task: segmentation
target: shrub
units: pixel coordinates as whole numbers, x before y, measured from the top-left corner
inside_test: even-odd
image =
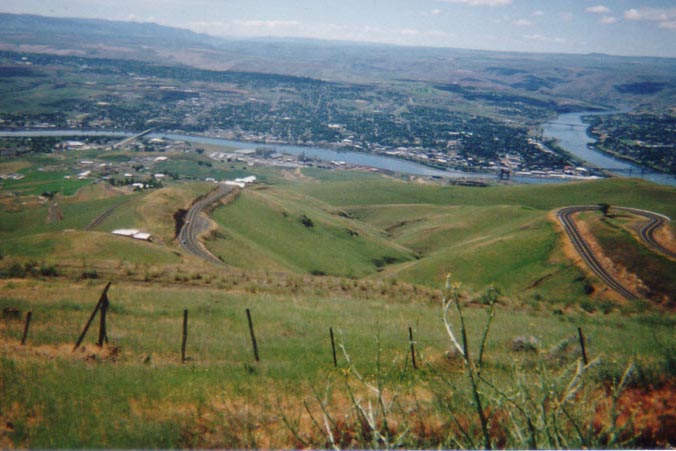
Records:
[[[314,227],[314,224],[312,220],[304,214],[303,213],[300,220],[301,222],[305,227],[310,228]]]
[[[26,270],[24,266],[19,263],[14,263],[8,268],[3,272],[6,278],[22,278],[26,277]]]
[[[88,270],[81,273],[81,279],[97,279],[100,277],[99,276],[96,270]]]
[[[51,265],[47,266],[43,264],[40,268],[40,274],[45,277],[55,277],[59,276],[58,271],[54,265]]]

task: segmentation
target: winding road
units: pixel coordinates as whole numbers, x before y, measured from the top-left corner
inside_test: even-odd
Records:
[[[645,242],[655,250],[673,259],[676,259],[676,253],[662,246],[654,237],[655,231],[671,220],[669,217],[656,213],[638,209],[622,207],[613,207],[614,209],[629,212],[635,215],[646,217],[649,221],[639,230],[639,235],[644,242]]]
[[[209,193],[203,198],[196,202],[192,206],[186,215],[184,224],[179,233],[179,240],[181,245],[188,253],[212,263],[219,265],[225,264],[210,252],[206,248],[199,240],[198,236],[209,228],[209,221],[207,217],[201,214],[206,208],[222,199],[224,197],[233,192],[233,186],[220,185],[217,189]]]
[[[628,300],[635,300],[639,297],[624,286],[611,275],[603,266],[594,254],[591,248],[581,235],[572,217],[573,214],[584,211],[593,211],[601,209],[598,205],[588,205],[586,206],[573,206],[560,209],[557,214],[559,220],[574,246],[580,255],[593,272],[605,283],[610,287]],[[650,219],[639,231],[639,235],[647,244],[660,252],[674,257],[674,253],[660,245],[654,238],[654,233],[657,229],[670,220],[670,218],[660,214],[638,209],[622,207],[613,207],[614,209],[624,211]]]

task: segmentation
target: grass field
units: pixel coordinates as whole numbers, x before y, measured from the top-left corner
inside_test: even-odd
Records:
[[[374,271],[387,263],[412,259],[410,251],[386,240],[377,233],[310,199],[287,196],[283,197],[268,190],[247,190],[232,204],[215,211],[214,219],[223,227],[221,233],[216,235],[218,239],[209,243],[210,248],[228,264],[249,269],[279,269],[354,277],[361,277]]]
[[[57,195],[58,208],[29,192],[3,197],[0,212],[0,310],[0,425],[0,446],[32,448],[316,448],[341,447],[478,448],[483,439],[475,397],[489,414],[489,441],[496,447],[526,448],[531,446],[561,448],[671,445],[671,400],[675,400],[674,315],[669,302],[652,300],[616,304],[600,290],[588,293],[594,278],[572,263],[552,211],[565,205],[605,203],[649,209],[676,216],[676,191],[631,179],[547,186],[470,188],[413,183],[369,173],[307,170],[302,173],[255,169],[264,182],[244,189],[236,199],[211,211],[214,227],[204,237],[207,247],[227,264],[214,266],[184,254],[175,239],[174,214],[214,188],[212,184],[193,182],[132,194],[99,184],[86,185],[69,196]],[[673,287],[673,263],[646,250],[636,239],[637,220],[625,216],[581,215],[608,256],[628,263],[633,259],[655,278],[640,276],[665,294]],[[447,272],[458,282],[470,354],[476,360],[482,348],[481,378],[470,383],[477,360],[468,367],[453,348],[442,320],[442,289]],[[111,280],[107,346],[95,347],[98,317],[81,350],[72,347],[107,281]],[[157,237],[151,244],[109,234],[119,227],[138,227]],[[498,289],[494,316],[484,347],[480,347],[484,334],[492,283]],[[261,362],[254,360],[245,310],[251,310]],[[584,333],[592,366],[581,370],[578,326]],[[181,328],[184,308],[189,311],[186,362],[181,362]],[[34,313],[27,344],[20,345],[26,311]],[[328,328],[335,331],[338,366],[334,367]],[[531,351],[514,351],[514,338],[525,336]],[[409,327],[413,333],[418,369],[411,367]],[[462,326],[454,309],[449,320],[458,337]],[[655,398],[666,401],[640,410]],[[92,221],[106,212],[102,220],[90,231]],[[621,429],[631,415],[631,428]],[[622,373],[632,368],[623,384]]]
[[[367,173],[310,169],[301,174],[258,170],[264,182],[254,189],[247,189],[237,200],[212,212],[217,227],[206,237],[208,248],[228,265],[242,269],[337,275],[352,278],[370,277],[400,280],[435,287],[442,285],[446,272],[452,273],[475,291],[492,284],[520,303],[571,306],[586,298],[594,278],[570,263],[562,247],[564,239],[550,213],[565,205],[601,203],[650,209],[671,216],[676,215],[676,195],[673,189],[633,180],[614,180],[554,185],[471,188],[412,183]],[[179,209],[188,209],[193,200],[213,188],[206,183],[186,183],[132,196],[90,187],[80,189],[77,196],[59,196],[57,212],[52,202],[38,201],[28,195],[6,198],[6,208],[0,210],[3,256],[58,258],[60,250],[69,246],[55,246],[64,230],[84,230],[97,216],[111,210],[94,229],[100,232],[133,227],[151,233],[164,247],[153,261],[166,262],[171,252],[176,252],[174,213]],[[145,247],[135,243],[136,253],[124,247],[109,255],[114,259],[146,264],[152,262],[142,257]],[[656,262],[666,275],[670,271],[667,261]],[[90,251],[91,262],[108,253]],[[60,221],[48,221],[55,211],[63,216]],[[33,206],[27,209],[21,200],[26,198]],[[94,242],[85,235],[79,240]]]
[[[324,287],[305,283],[296,295],[251,294],[232,289],[114,283],[109,292],[111,307],[108,322],[109,346],[101,350],[92,345],[97,331],[91,331],[83,349],[73,352],[72,347],[98,297],[103,282],[4,281],[0,307],[11,306],[34,314],[28,345],[19,346],[22,321],[3,321],[0,416],[13,427],[0,435],[4,447],[56,448],[127,447],[291,447],[300,445],[281,416],[298,420],[299,434],[315,446],[327,446],[326,437],[312,427],[307,412],[322,418],[318,403],[329,389],[325,407],[330,416],[355,415],[345,392],[345,382],[364,403],[370,396],[358,377],[382,385],[387,394],[401,396],[401,404],[387,412],[390,420],[403,422],[399,409],[419,406],[411,419],[430,422],[432,430],[444,415],[445,383],[454,387],[454,404],[468,395],[461,364],[447,363],[444,354],[451,347],[440,320],[440,305],[430,300],[382,299],[370,285],[364,299],[361,286],[326,292]],[[652,315],[640,315],[630,318],[620,315],[591,316],[584,314],[555,316],[524,312],[498,307],[486,349],[486,372],[495,384],[509,381],[514,360],[526,366],[531,356],[510,352],[510,341],[518,335],[536,336],[543,353],[582,326],[589,341],[588,354],[603,361],[589,373],[594,381],[614,380],[630,360],[637,364],[636,381],[655,381],[666,351],[655,343],[669,342],[675,323]],[[476,352],[483,328],[485,308],[476,307],[464,309],[472,351]],[[180,362],[182,309],[189,309],[188,362]],[[338,354],[339,369],[333,368],[329,326],[352,360],[351,364]],[[254,361],[245,314],[247,307],[252,313],[261,361]],[[553,376],[580,355],[574,345],[563,357],[563,363],[546,363]],[[411,430],[402,437],[411,447],[425,442],[451,445],[454,441],[434,441],[434,437],[417,436]],[[419,370],[412,370],[409,354],[408,327],[414,328]],[[468,403],[459,414],[472,415]]]
[[[275,183],[262,190],[248,192],[233,204],[216,210],[215,217],[221,228],[209,240],[209,247],[229,264],[244,268],[264,267],[270,270],[312,271],[329,274],[397,279],[433,287],[442,284],[446,273],[451,272],[475,290],[493,284],[521,303],[571,305],[586,299],[593,277],[572,265],[562,250],[563,238],[551,213],[561,206],[607,202],[617,205],[650,208],[667,215],[676,215],[674,190],[632,180],[617,180],[550,186],[527,186],[472,188],[414,184],[361,173],[324,172],[314,169],[305,171],[306,177]],[[402,259],[394,255],[367,254],[371,261],[370,269],[366,257],[349,253],[352,245],[365,250],[363,239],[378,239],[406,252],[409,256]],[[303,228],[299,222],[303,215],[328,221],[358,233],[358,238],[320,228]],[[328,271],[309,257],[327,261],[329,255],[333,270]]]

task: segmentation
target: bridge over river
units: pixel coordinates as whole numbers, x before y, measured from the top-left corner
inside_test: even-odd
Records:
[[[124,146],[135,140],[151,133],[154,131],[154,127],[146,130],[132,136],[126,138],[112,145],[111,149],[116,149]]]

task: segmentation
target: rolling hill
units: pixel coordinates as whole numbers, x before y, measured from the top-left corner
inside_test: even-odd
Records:
[[[500,92],[559,103],[562,108],[582,108],[595,105],[622,106],[637,102],[665,107],[673,103],[676,92],[676,59],[620,57],[601,54],[580,55],[507,53],[453,49],[426,48],[295,39],[255,39],[251,40],[219,38],[149,23],[119,22],[89,19],[53,18],[25,15],[0,14],[0,49],[17,51],[106,58],[133,59],[165,64],[179,64],[202,69],[280,74],[348,82],[419,82],[429,85],[443,84],[455,89],[469,89],[471,97],[491,92]]]

